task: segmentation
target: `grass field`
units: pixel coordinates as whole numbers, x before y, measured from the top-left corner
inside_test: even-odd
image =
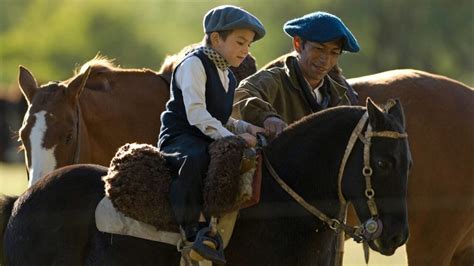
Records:
[[[24,165],[16,165],[0,164],[0,193],[11,195],[19,195],[27,188],[26,174]],[[403,266],[407,265],[405,251],[405,247],[403,247],[398,249],[394,256],[388,257],[382,256],[371,252],[369,266],[382,266],[386,265],[395,266]],[[363,256],[362,246],[352,241],[346,241],[345,247],[344,266],[355,266],[366,265]]]
[[[27,178],[26,173],[25,166],[21,164],[6,164],[0,163],[0,193],[10,195],[18,195],[22,193],[26,189],[27,185]]]

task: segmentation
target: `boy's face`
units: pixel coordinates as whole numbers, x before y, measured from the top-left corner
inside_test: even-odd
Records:
[[[218,36],[220,35],[216,32],[213,32],[211,35],[212,48],[216,50],[219,54],[223,56],[232,67],[237,67],[241,64],[248,54],[250,46],[254,38],[255,34],[252,30],[248,29],[234,29],[232,33],[228,35],[225,41]]]

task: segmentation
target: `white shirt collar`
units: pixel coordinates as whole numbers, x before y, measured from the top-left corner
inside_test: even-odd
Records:
[[[307,79],[305,77],[305,81],[306,81],[309,88],[311,88],[310,91],[311,91],[316,100],[318,104],[321,104],[323,97],[319,89],[320,88],[322,87],[324,82],[324,77],[320,82],[320,83],[313,88],[312,89],[311,86]]]

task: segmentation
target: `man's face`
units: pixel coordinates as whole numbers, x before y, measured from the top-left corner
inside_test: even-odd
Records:
[[[294,46],[299,56],[298,61],[301,69],[305,77],[313,88],[314,87],[319,84],[324,77],[337,63],[342,50],[342,42],[339,40],[332,41],[324,43],[320,43],[307,41],[303,44],[301,38],[295,37],[293,41]]]

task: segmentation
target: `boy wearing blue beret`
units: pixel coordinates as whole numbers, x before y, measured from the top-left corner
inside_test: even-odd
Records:
[[[287,125],[296,121],[309,114],[331,107],[339,105],[349,105],[357,103],[357,96],[344,78],[339,77],[338,81],[327,74],[334,69],[338,69],[337,64],[339,58],[343,51],[352,52],[359,52],[359,46],[356,39],[340,18],[325,12],[315,12],[286,22],[283,29],[293,40],[294,52],[279,58],[277,66],[262,70],[242,81],[236,91],[233,112],[233,116],[263,127],[273,136],[278,135]]]
[[[205,36],[203,41],[204,45],[190,53],[178,64],[173,73],[170,90],[171,96],[161,117],[161,126],[158,145],[172,169],[172,181],[170,189],[170,201],[177,221],[184,232],[187,241],[192,242],[190,256],[195,261],[207,259],[219,264],[225,263],[221,238],[217,235],[208,234],[208,224],[201,212],[203,202],[202,195],[203,179],[206,175],[209,162],[208,146],[212,141],[227,136],[237,134],[243,138],[249,146],[255,146],[256,142],[255,136],[257,132],[264,132],[262,128],[231,118],[234,91],[237,85],[233,73],[229,70],[229,66],[238,67],[249,53],[249,48],[251,43],[262,38],[265,34],[265,29],[259,20],[248,12],[235,6],[226,5],[214,8],[205,15],[203,22]],[[234,133],[228,130],[233,129]]]

